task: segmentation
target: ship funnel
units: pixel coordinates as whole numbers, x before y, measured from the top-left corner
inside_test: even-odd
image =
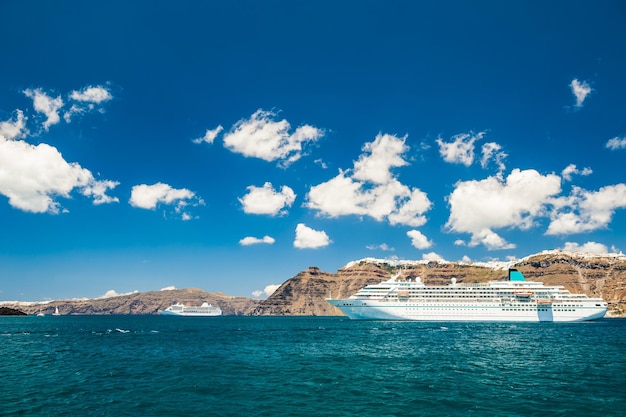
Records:
[[[525,281],[525,278],[523,274],[519,271],[516,269],[513,268],[509,269],[509,281]]]

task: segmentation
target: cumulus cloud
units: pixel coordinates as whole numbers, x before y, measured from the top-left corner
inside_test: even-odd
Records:
[[[330,244],[331,241],[327,234],[323,231],[319,231],[308,227],[305,224],[301,223],[297,225],[295,233],[296,233],[295,239],[293,244],[295,248],[306,249],[317,248],[324,247]]]
[[[338,175],[326,182],[311,187],[306,200],[305,206],[329,217],[336,217],[348,215],[369,216],[379,221],[388,220],[390,224],[401,224],[417,227],[423,225],[426,221],[424,213],[429,210],[432,204],[425,193],[418,189],[411,189],[398,181],[390,171],[394,167],[399,167],[407,164],[401,156],[409,149],[404,143],[406,138],[399,138],[393,135],[379,134],[373,142],[366,144],[363,148],[364,152],[355,163],[353,170],[340,170]]]
[[[253,292],[252,295],[255,297],[261,297],[263,296],[268,297],[272,295],[280,286],[279,284],[270,284],[265,287],[264,290],[258,290]]]
[[[80,192],[87,197],[92,197],[94,201],[93,203],[96,205],[108,203],[119,202],[119,198],[109,196],[105,193],[110,189],[114,189],[120,183],[116,181],[106,180],[102,180],[98,181],[92,180],[94,181],[89,181],[87,185],[82,188]]]
[[[113,98],[109,90],[104,87],[100,86],[87,86],[80,90],[75,90],[70,93],[70,99],[81,102],[99,104],[103,102],[111,100]]]
[[[0,122],[0,141],[3,137],[6,140],[11,140],[20,138],[24,138],[29,133],[26,127],[26,118],[21,110],[17,110],[15,120],[9,120]]]
[[[244,238],[239,241],[240,245],[244,246],[248,246],[258,244],[271,244],[275,243],[275,239],[267,235],[262,238],[258,238],[249,236]]]
[[[131,292],[123,293],[119,293],[116,291],[112,289],[113,290],[108,290],[105,294],[101,296],[96,298],[97,299],[103,299],[117,297],[121,296],[134,294],[138,293],[138,289]]]
[[[359,157],[358,161],[354,163],[354,171],[353,178],[359,180],[376,184],[387,184],[392,180],[391,168],[404,166],[408,163],[401,157],[409,148],[405,144],[407,136],[400,138],[387,134],[378,134],[374,141],[366,143],[362,149],[364,153]]]
[[[607,246],[603,244],[595,242],[590,241],[581,245],[575,242],[566,242],[563,248],[563,250],[571,252],[583,253],[594,254],[599,255],[608,253],[609,251]]]
[[[574,95],[576,99],[576,103],[575,106],[579,108],[582,107],[583,103],[588,95],[590,94],[592,90],[588,83],[584,81],[582,83],[577,79],[573,79],[570,84],[571,90]]]
[[[489,177],[483,180],[462,181],[457,183],[454,190],[448,197],[448,202],[450,206],[450,216],[446,224],[447,229],[453,232],[472,234],[468,246],[476,246],[481,244],[491,250],[498,249],[507,249],[515,247],[497,234],[493,229],[506,228],[529,229],[532,225],[536,216],[545,215],[546,207],[561,190],[560,177],[554,174],[542,175],[534,170],[524,170],[514,169],[506,179],[495,177]]]
[[[597,191],[590,191],[574,186],[570,196],[555,199],[553,203],[555,208],[551,216],[551,220],[546,235],[557,235],[587,232],[607,228],[616,209],[626,208],[626,184],[621,184],[602,187]]]
[[[72,102],[70,109],[64,113],[64,120],[69,123],[74,115],[91,111],[96,109],[96,105],[106,102],[112,99],[113,97],[109,90],[105,87],[101,86],[87,86],[80,90],[74,90],[69,94],[69,98]]]
[[[109,180],[96,180],[90,171],[82,167],[76,162],[67,162],[57,148],[44,143],[32,145],[25,141],[31,133],[26,124],[28,119],[21,110],[17,110],[15,116],[10,120],[0,122],[0,194],[7,196],[11,206],[25,211],[37,213],[58,213],[64,210],[58,200],[60,198],[70,198],[73,191],[78,191],[83,195],[92,199],[94,204],[118,202],[118,198],[106,194],[120,183]],[[24,95],[32,99],[35,111],[44,115],[45,119],[41,126],[46,132],[49,127],[60,122],[60,111],[64,104],[61,96],[51,97],[40,88],[23,90]],[[83,91],[83,100],[102,101],[103,97],[97,97],[94,91],[88,88]],[[38,134],[42,129],[37,127]],[[35,123],[39,122],[35,117]]]
[[[160,290],[161,291],[170,291],[178,289],[174,286],[167,286],[169,287],[165,287]]]
[[[434,262],[444,261],[444,258],[438,254],[434,252],[430,252],[422,255],[422,260],[431,262],[435,261]]]
[[[44,143],[35,146],[20,140],[7,140],[0,135],[0,194],[7,196],[10,205],[24,211],[36,213],[59,213],[62,205],[56,200],[60,197],[69,198],[73,190],[79,190],[83,195],[94,198],[94,204],[117,202],[119,199],[106,195],[107,191],[116,187],[119,183],[106,180],[102,181],[96,180],[90,171],[82,167],[77,163],[68,163],[56,148]]]
[[[247,157],[255,157],[270,162],[280,159],[280,165],[286,167],[301,158],[303,150],[303,144],[316,141],[324,136],[324,131],[309,125],[303,125],[295,129],[294,133],[290,133],[291,125],[286,119],[276,121],[277,114],[271,111],[264,111],[260,108],[248,119],[239,120],[224,137],[224,146],[233,152],[239,153]]]
[[[459,134],[452,137],[452,142],[444,142],[440,136],[436,141],[439,146],[439,150],[440,154],[445,161],[451,163],[464,164],[467,168],[473,163],[475,155],[474,152],[474,143],[479,140],[484,136],[485,132],[479,132],[477,135],[471,132],[466,134]]]
[[[626,137],[614,137],[607,142],[605,146],[609,149],[611,150],[626,149]]]
[[[291,207],[297,196],[292,189],[285,185],[281,187],[280,191],[275,190],[270,182],[266,182],[263,187],[247,186],[248,193],[243,197],[238,199],[244,208],[244,212],[250,214],[264,214],[273,216],[286,214],[285,207]]]
[[[484,143],[481,149],[482,154],[481,163],[481,168],[486,168],[492,160],[498,168],[498,172],[503,172],[506,168],[503,161],[508,155],[502,151],[502,146],[494,142]]]
[[[423,234],[417,230],[411,230],[407,232],[407,237],[411,238],[411,242],[412,246],[418,249],[426,249],[432,246],[432,242]]]
[[[33,106],[36,112],[44,114],[46,118],[42,125],[44,130],[48,131],[50,126],[60,123],[60,112],[65,105],[70,103],[70,108],[66,110],[63,116],[64,120],[69,124],[74,115],[91,111],[97,108],[97,106],[112,99],[113,97],[108,89],[102,86],[87,86],[80,90],[73,90],[67,97],[67,103],[60,96],[54,97],[50,96],[40,88],[32,89],[27,89],[23,91],[25,95],[33,100]]]
[[[47,131],[51,125],[58,124],[60,120],[59,110],[63,107],[64,104],[61,96],[54,98],[48,95],[40,89],[27,89],[22,92],[29,98],[33,99],[33,108],[39,113],[43,113],[47,118],[43,124],[43,128]]]
[[[220,124],[218,127],[212,130],[207,129],[204,136],[196,139],[192,140],[192,142],[198,144],[205,143],[212,144],[218,135],[223,131],[223,128]]]
[[[152,185],[143,184],[133,186],[131,192],[130,205],[134,207],[153,210],[160,204],[173,205],[175,213],[181,216],[182,220],[189,220],[193,217],[185,210],[189,206],[194,207],[204,204],[203,200],[197,197],[195,193],[187,189],[177,189],[173,188],[169,185],[160,182]]]
[[[572,175],[576,174],[579,175],[585,176],[589,175],[593,173],[592,169],[587,167],[582,169],[583,170],[579,170],[575,164],[570,164],[562,171],[561,175],[565,180],[570,181],[572,180]]]

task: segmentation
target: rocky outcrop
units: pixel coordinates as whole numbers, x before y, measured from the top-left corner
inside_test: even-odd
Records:
[[[194,288],[174,290],[145,292],[100,299],[78,300],[55,301],[44,304],[34,303],[19,306],[23,310],[29,314],[42,313],[48,315],[52,314],[57,307],[61,315],[76,314],[94,314],[99,315],[122,314],[158,314],[158,311],[164,309],[177,302],[183,303],[187,305],[201,305],[204,301],[220,307],[224,315],[248,315],[258,305],[259,300],[243,297],[235,297],[220,293],[213,293]],[[17,306],[6,306],[17,308]]]
[[[337,315],[336,309],[324,300],[330,296],[335,298],[346,297],[357,291],[363,286],[378,282],[388,276],[388,272],[377,265],[363,264],[356,267],[340,270],[335,274],[324,272],[316,267],[310,267],[285,282],[267,299],[262,302],[253,310],[252,315],[291,315],[300,316],[305,315],[322,316]]]
[[[28,315],[22,311],[16,309],[5,307],[0,307],[0,316],[23,316]]]
[[[505,279],[509,273],[507,267],[497,269],[490,266],[474,264],[439,262],[408,262],[376,260],[363,260],[350,264],[334,273],[324,272],[315,267],[311,267],[283,283],[272,296],[262,302],[252,311],[252,315],[342,315],[340,311],[325,301],[326,297],[343,298],[354,293],[363,286],[387,279],[401,268],[403,277],[419,277],[428,285],[446,285],[453,277],[459,282],[482,282]],[[609,304],[608,317],[626,317],[626,258],[622,256],[586,256],[557,252],[552,252],[532,256],[506,266],[518,268],[529,280],[540,281],[548,285],[561,285],[573,293],[584,293],[590,296],[603,297]]]

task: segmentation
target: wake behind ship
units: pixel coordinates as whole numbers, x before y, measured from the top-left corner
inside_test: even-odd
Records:
[[[185,306],[184,304],[178,303],[172,305],[165,309],[160,311],[160,315],[187,316],[192,317],[196,317],[219,316],[223,314],[220,308],[204,302],[201,306]]]
[[[561,286],[545,286],[540,282],[526,281],[522,273],[515,269],[510,269],[508,281],[491,281],[487,283],[456,283],[456,279],[452,278],[451,283],[444,286],[426,286],[418,276],[412,280],[400,280],[401,272],[381,283],[364,287],[355,294],[346,299],[325,299],[351,319],[372,320],[458,321],[509,321],[522,322],[555,321],[561,322],[594,320],[603,318],[609,305],[602,299],[589,297],[585,294],[573,294]]]

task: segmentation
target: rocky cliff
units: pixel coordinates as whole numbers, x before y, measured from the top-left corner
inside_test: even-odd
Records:
[[[19,310],[6,307],[0,307],[0,316],[23,316],[27,314]]]
[[[497,268],[492,265],[440,262],[365,260],[351,263],[334,273],[324,272],[315,267],[311,267],[283,283],[274,294],[262,302],[252,311],[252,315],[341,315],[342,313],[324,300],[328,297],[337,298],[347,297],[366,285],[382,281],[402,267],[404,277],[420,277],[427,285],[448,284],[451,278],[456,278],[457,282],[482,282],[505,279],[508,274],[508,267],[518,268],[529,280],[540,281],[548,285],[561,285],[573,293],[585,293],[590,296],[600,296],[609,303],[608,317],[624,317],[626,313],[626,256],[585,256],[561,252],[547,252],[542,254],[534,255],[516,262],[501,264]]]
[[[377,265],[364,263],[353,267],[339,270],[336,274],[325,272],[316,267],[310,267],[285,282],[267,299],[262,302],[253,310],[252,315],[311,315],[320,316],[337,315],[338,311],[324,300],[330,296],[334,298],[346,297],[357,291],[362,287],[366,285],[379,282],[384,279],[388,278],[389,274],[387,270]]]
[[[247,315],[258,305],[259,301],[245,297],[235,297],[220,293],[213,293],[194,288],[174,290],[145,292],[100,299],[78,300],[55,301],[44,304],[34,303],[15,305],[5,304],[6,307],[17,308],[29,314],[43,313],[52,314],[57,306],[61,315],[74,314],[96,314],[100,315],[113,314],[157,314],[159,309],[164,309],[176,302],[180,302],[189,305],[200,305],[205,301],[221,308],[224,315]]]

